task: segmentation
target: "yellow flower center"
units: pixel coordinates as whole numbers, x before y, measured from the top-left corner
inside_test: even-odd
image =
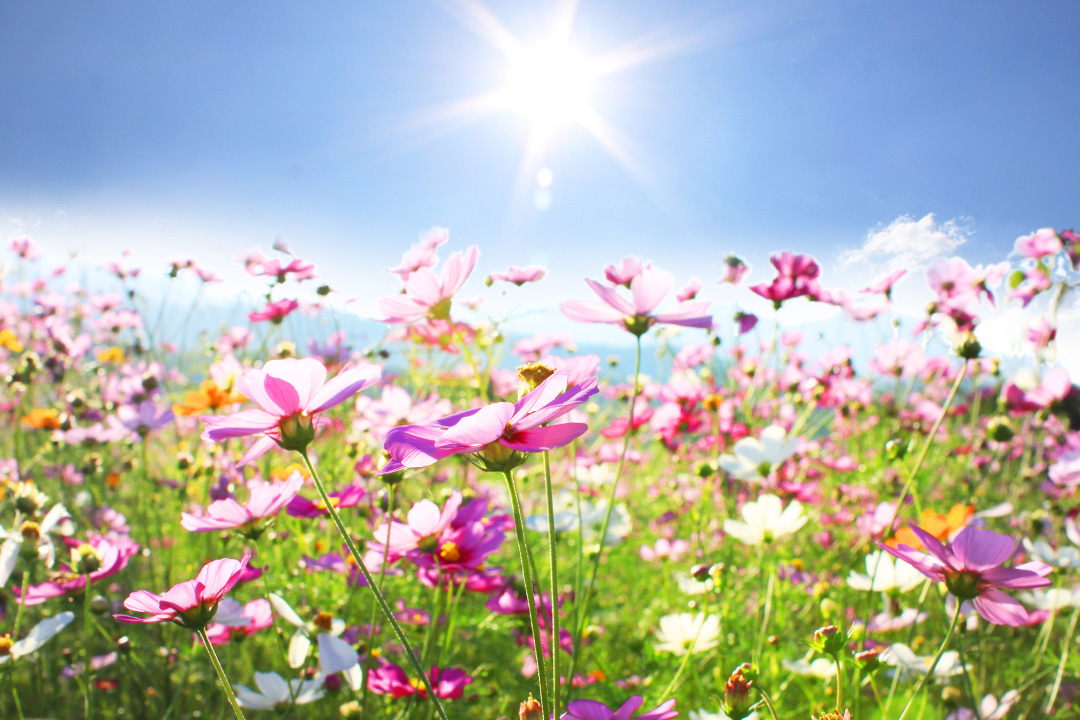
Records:
[[[449,540],[440,547],[438,554],[439,559],[446,562],[458,562],[461,558],[461,554],[456,544]]]
[[[9,635],[0,636],[0,656],[6,656],[10,654],[14,642]]]
[[[317,614],[313,622],[316,627],[326,632],[330,632],[332,628],[333,618],[331,614],[323,611]]]

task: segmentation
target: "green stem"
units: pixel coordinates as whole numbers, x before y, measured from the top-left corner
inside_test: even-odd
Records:
[[[760,659],[767,633],[767,629],[770,619],[772,600],[774,590],[775,578],[775,567],[770,564],[764,604],[762,623],[760,628],[758,640],[755,649],[753,657],[753,661],[755,665],[760,665]],[[763,555],[765,546],[763,545]]]
[[[363,676],[365,680],[363,684],[361,706],[361,717],[368,717],[367,710],[367,703],[370,694],[367,681],[374,657],[373,653],[375,637],[375,621],[378,604],[373,600],[371,607],[365,664]],[[384,582],[390,546],[390,537],[392,530],[394,506],[394,498],[395,484],[388,484],[388,500],[386,517],[387,523],[387,534],[384,551],[383,561],[380,565],[379,586],[380,591]]]
[[[1045,710],[1046,715],[1050,716],[1058,693],[1061,685],[1072,639],[1076,628],[1080,606],[1076,606],[1071,614],[1067,630],[1062,643],[1062,654],[1049,698]]]
[[[537,605],[534,595],[534,579],[525,536],[525,523],[518,491],[511,471],[507,470],[503,472],[512,506],[517,543],[524,581],[526,598],[528,604],[530,624],[534,642],[534,651],[538,672],[541,713],[544,718],[550,717],[545,710],[549,702],[546,674],[538,616]]]
[[[85,576],[83,619],[83,632],[82,643],[83,647],[84,677],[83,689],[84,693],[84,711],[86,720],[91,720],[91,694],[92,690],[91,675],[91,649],[90,645],[92,632],[91,623],[91,575],[88,571]]]
[[[478,384],[478,389],[482,399],[485,403],[490,402],[487,386],[471,353],[468,346],[453,320],[447,319],[453,329],[454,333],[460,344],[465,358],[472,370],[475,378]]]
[[[641,335],[636,337],[635,366],[633,380],[633,386],[629,404],[628,422],[623,444],[608,500],[608,504],[600,532],[598,548],[594,557],[589,584],[584,588],[585,595],[582,601],[580,621],[576,630],[574,640],[575,653],[572,657],[568,677],[572,679],[577,659],[581,653],[581,640],[585,625],[588,621],[588,612],[596,582],[600,563],[615,502],[618,485],[621,476],[633,431],[634,412],[638,393],[641,358]],[[572,686],[571,682],[568,686],[568,694]]]
[[[21,600],[18,602],[12,628],[11,637],[17,638],[21,620],[25,606],[25,601],[28,594],[29,588],[33,583],[34,567],[34,563],[23,563],[28,567],[24,570],[23,579],[23,586],[21,589]]]
[[[773,720],[780,720],[775,709],[772,699],[767,691],[762,688],[755,685]]]
[[[413,668],[417,673],[442,720],[448,720],[443,704],[437,696],[428,676],[415,652],[397,621],[392,610],[365,564],[351,536],[347,531],[336,509],[328,496],[319,474],[311,462],[306,451],[299,451],[322,500],[338,532],[342,537],[349,551],[374,595],[385,617],[392,628],[399,642],[405,649]]]
[[[926,672],[921,678],[904,708],[898,720],[903,720],[915,700],[936,668],[959,621],[961,614],[962,600],[957,597],[956,608],[952,620],[945,637],[943,641]]]
[[[245,720],[245,717],[240,707],[230,683],[214,649],[207,636],[204,628],[200,628],[197,632],[205,647],[212,663],[226,694],[237,720]]]
[[[549,561],[550,567],[550,591],[552,607],[551,632],[552,636],[551,645],[552,660],[551,703],[551,712],[557,719],[559,715],[561,683],[559,671],[560,655],[559,584],[557,570],[557,537],[556,533],[551,469],[549,453],[545,450],[543,454],[548,518]]]
[[[843,692],[842,669],[842,663],[839,655],[835,654],[832,656],[836,667],[836,703],[835,710],[837,715],[839,715],[843,708]]]

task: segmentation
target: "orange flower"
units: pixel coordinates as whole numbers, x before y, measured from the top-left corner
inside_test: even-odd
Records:
[[[204,380],[200,386],[200,390],[187,393],[183,402],[172,405],[173,412],[177,415],[186,416],[198,415],[208,411],[218,410],[224,407],[242,402],[247,398],[229,389],[223,389],[211,380]]]
[[[22,418],[23,422],[36,429],[48,429],[52,430],[60,428],[61,424],[58,410],[53,409],[32,409],[29,413]]]
[[[929,509],[922,512],[920,526],[927,532],[942,542],[947,542],[950,536],[967,525],[975,512],[974,506],[969,505],[955,504],[946,515],[941,515]],[[920,550],[925,548],[921,542],[909,528],[900,528],[895,534],[893,538],[885,541],[886,546],[894,548],[902,544]]]
[[[17,336],[12,330],[4,328],[6,329],[0,330],[0,346],[12,352],[20,352],[24,349]]]
[[[114,346],[102,350],[98,352],[96,357],[98,362],[103,364],[112,363],[119,364],[124,362],[124,353],[122,349]]]

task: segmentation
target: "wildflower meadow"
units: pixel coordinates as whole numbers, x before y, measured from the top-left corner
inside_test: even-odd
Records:
[[[0,292],[0,411],[0,718],[255,718],[689,720],[994,720],[1080,717],[1078,486],[1080,482],[1080,391],[1057,358],[1059,314],[1077,284],[1080,238],[1070,230],[1042,229],[1017,239],[1011,255],[975,268],[959,257],[937,259],[925,272],[898,269],[856,294],[838,290],[813,257],[775,249],[767,282],[749,285],[746,262],[732,253],[719,277],[673,277],[662,257],[611,257],[607,267],[579,267],[579,292],[558,300],[567,332],[512,333],[471,298],[545,283],[547,267],[531,266],[478,277],[479,249],[437,227],[421,235],[390,271],[400,289],[378,300],[378,332],[366,337],[347,329],[317,266],[331,259],[300,257],[281,243],[240,260],[266,293],[239,323],[223,323],[188,297],[174,326],[162,324],[170,283],[220,283],[217,272],[188,257],[164,267],[139,267],[126,257],[106,265],[96,281],[47,262],[30,236],[10,240]],[[1002,304],[1038,309],[1023,358],[1006,361],[981,346],[979,314]],[[793,305],[837,307],[864,348],[806,335],[783,318]],[[892,290],[901,283],[926,284],[934,299],[921,319],[896,315]],[[701,299],[719,285],[736,298],[768,300],[775,318]],[[598,322],[624,334],[621,350],[593,354],[588,341]]]

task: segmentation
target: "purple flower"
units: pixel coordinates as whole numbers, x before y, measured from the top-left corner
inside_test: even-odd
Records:
[[[643,703],[643,698],[639,696],[633,696],[614,712],[607,706],[602,703],[591,700],[578,700],[569,702],[567,706],[568,712],[562,716],[564,720],[629,720],[633,714]],[[649,712],[636,716],[637,720],[669,720],[679,715],[674,709],[676,703],[675,699],[670,699]]]
[[[1027,589],[1047,586],[1052,583],[1045,577],[1051,570],[1050,566],[1037,562],[1031,562],[1012,568],[999,567],[1014,555],[1017,542],[1005,535],[969,527],[963,529],[949,545],[945,546],[932,535],[913,524],[910,529],[923,544],[929,555],[904,544],[893,549],[878,541],[879,547],[910,564],[927,577],[945,583],[951,593],[962,601],[971,600],[979,614],[990,623],[1002,625],[1019,626],[1026,624],[1029,613],[1015,600],[1000,589]]]
[[[503,470],[515,458],[514,453],[540,452],[565,445],[588,431],[587,424],[569,422],[543,426],[586,401],[598,391],[598,379],[593,377],[568,388],[569,372],[559,370],[516,403],[500,402],[455,414],[429,424],[396,427],[388,433],[384,446],[392,458],[378,474],[382,475],[410,468],[426,467],[449,455],[480,453],[485,465],[493,470]]]

